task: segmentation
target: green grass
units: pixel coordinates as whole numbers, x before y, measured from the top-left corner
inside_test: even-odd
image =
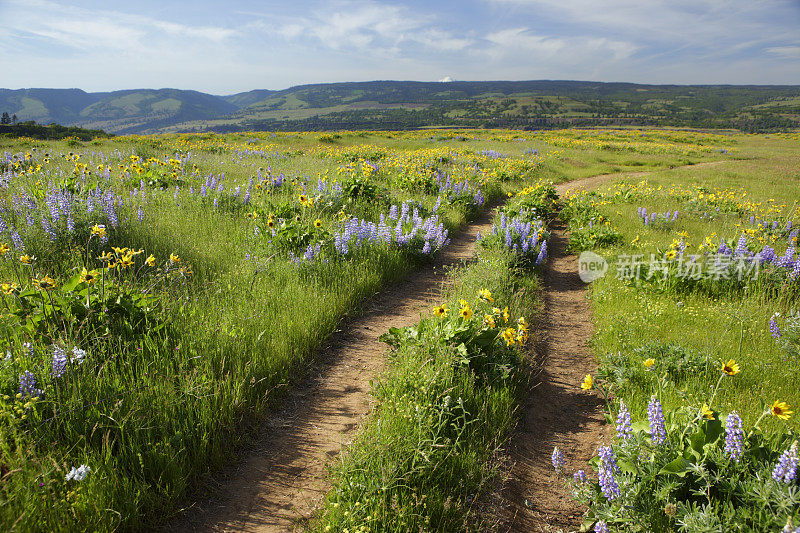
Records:
[[[99,302],[91,313],[98,321],[91,329],[76,317],[82,304],[48,306],[49,298],[28,298],[40,307],[17,310],[17,292],[6,295],[7,310],[2,313],[3,346],[13,354],[0,368],[0,469],[4,480],[0,493],[0,528],[22,530],[142,530],[163,522],[183,502],[205,489],[201,482],[228,462],[281,399],[286,388],[300,379],[319,346],[347,314],[357,313],[364,298],[422,265],[424,257],[399,249],[369,248],[344,259],[329,255],[330,262],[297,267],[288,256],[288,247],[269,242],[266,224],[270,213],[285,212],[295,238],[329,242],[344,216],[374,220],[391,205],[410,200],[429,211],[438,199],[407,180],[443,172],[481,186],[488,202],[544,176],[559,181],[622,168],[659,168],[685,160],[680,149],[660,154],[552,147],[536,134],[520,132],[428,130],[369,134],[342,132],[330,143],[320,143],[318,134],[245,134],[129,137],[83,143],[0,139],[0,148],[20,157],[22,164],[0,162],[0,171],[20,172],[0,194],[3,221],[21,232],[38,278],[47,273],[61,287],[84,267],[90,270],[104,266],[97,257],[113,246],[145,250],[134,258],[138,276],[123,268],[120,285],[131,293],[155,298],[140,321],[133,310],[112,302],[113,316]],[[55,221],[42,199],[54,190],[67,191],[83,201],[97,185],[118,195],[116,229],[97,200],[92,214],[76,207],[74,233],[67,233],[65,215]],[[465,290],[496,286],[510,305],[523,305],[500,258],[495,270],[482,263],[464,275]],[[472,396],[475,407],[499,405],[496,428],[507,428],[515,391],[478,390],[467,376],[453,374],[447,380]],[[372,193],[347,200],[324,198],[305,208],[297,202],[302,191],[313,195],[319,177],[344,184],[359,182]],[[477,214],[468,197],[456,203],[443,200],[437,214],[451,232]],[[86,360],[60,377],[51,377],[54,346],[87,349]],[[286,178],[283,188],[267,193],[253,189],[250,205],[242,205],[242,195],[258,168]],[[0,265],[1,281],[28,284],[29,268],[18,263],[22,250],[11,249]],[[32,405],[16,397],[22,372],[31,371],[45,395]],[[189,264],[194,273],[151,287],[149,280],[160,280],[168,274],[142,265],[150,253],[171,272]],[[139,174],[130,159],[134,156],[181,159],[173,177],[168,167],[150,163]],[[485,469],[486,454],[466,450],[478,486],[493,478]],[[201,197],[198,191],[211,173],[218,178],[224,173],[224,192]],[[66,472],[83,463],[93,470],[83,482],[65,481]],[[110,241],[105,246],[89,235],[92,224],[106,223]],[[40,223],[43,217],[59,229],[56,241],[51,241]],[[693,161],[731,158],[704,151],[690,156]],[[38,207],[28,214],[19,194],[36,198]],[[81,178],[69,153],[93,173]],[[494,160],[479,153],[490,148],[509,156]],[[522,148],[539,148],[540,158],[522,154]],[[69,289],[58,289],[56,300],[75,296]],[[364,174],[368,160],[381,168]],[[172,252],[181,258],[180,264],[167,263]],[[490,177],[494,172],[508,176],[508,182]],[[33,355],[21,342],[33,342]],[[2,242],[13,242],[8,228]]]

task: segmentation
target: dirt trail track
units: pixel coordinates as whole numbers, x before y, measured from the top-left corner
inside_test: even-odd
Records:
[[[486,233],[491,227],[491,213],[488,209],[481,217],[452,239],[452,243],[439,255],[433,264],[418,271],[402,282],[380,293],[367,302],[362,316],[346,322],[330,340],[309,380],[294,389],[281,410],[271,416],[261,439],[223,483],[219,499],[202,502],[186,512],[181,522],[170,526],[168,531],[261,532],[291,531],[307,521],[328,488],[324,475],[324,463],[338,454],[370,409],[369,382],[378,375],[385,362],[386,345],[377,339],[391,327],[411,325],[437,302],[446,279],[446,268],[473,259],[477,232]]]
[[[461,232],[432,264],[366,302],[364,315],[345,322],[323,351],[309,377],[292,391],[281,409],[270,417],[259,441],[222,480],[216,497],[195,504],[163,530],[182,532],[276,532],[302,529],[328,489],[324,467],[327,460],[336,457],[370,410],[369,384],[384,366],[387,347],[377,339],[391,327],[411,325],[440,298],[442,284],[446,282],[445,268],[474,258],[476,232],[486,233],[491,227],[491,211],[487,212]],[[547,311],[539,326],[546,332],[538,349],[542,370],[539,385],[528,399],[523,427],[512,447],[512,459],[516,464],[510,486],[503,494],[505,521],[513,531],[557,531],[547,524],[574,524],[581,510],[569,503],[548,466],[553,443],[562,448],[569,458],[569,467],[586,461],[595,450],[603,417],[597,397],[580,393],[576,386],[586,373],[594,372],[594,364],[586,345],[591,333],[590,311],[583,284],[578,279],[575,258],[565,254],[566,236],[563,228],[556,228],[550,248],[552,264],[545,278]],[[614,178],[645,176],[648,172],[596,176],[559,185],[559,193],[581,187],[593,187]]]
[[[539,373],[525,403],[523,417],[509,448],[512,469],[509,481],[501,495],[501,530],[519,532],[556,532],[576,530],[580,524],[583,508],[571,499],[562,480],[556,476],[551,460],[553,447],[557,445],[566,457],[568,473],[587,468],[587,463],[601,443],[608,440],[612,428],[604,425],[603,402],[599,395],[582,391],[579,386],[586,374],[594,374],[597,367],[588,345],[592,335],[591,308],[586,296],[586,285],[578,276],[577,257],[567,252],[568,234],[564,225],[555,225],[548,247],[550,258],[543,280],[545,305],[544,312],[537,323],[537,366]],[[561,184],[556,187],[560,196],[568,190],[591,189],[617,178],[634,178],[647,176],[652,172],[636,172],[594,176]],[[693,168],[715,165],[721,162],[707,162],[680,168]]]

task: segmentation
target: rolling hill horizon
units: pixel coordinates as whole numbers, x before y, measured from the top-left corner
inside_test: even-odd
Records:
[[[0,89],[0,111],[16,115],[18,120],[99,129],[115,134],[257,130],[403,129],[429,126],[506,127],[549,127],[561,125],[662,125],[759,130],[800,128],[800,85],[654,85],[619,82],[601,82],[558,80],[533,80],[529,81],[459,81],[437,82],[396,81],[343,82],[299,85],[280,90],[258,89],[222,96],[191,90],[166,88],[87,92],[80,89],[27,88],[23,89]]]

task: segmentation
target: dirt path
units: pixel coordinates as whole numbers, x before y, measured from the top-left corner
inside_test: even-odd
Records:
[[[447,267],[473,259],[476,232],[486,233],[491,227],[492,212],[488,209],[477,221],[461,232],[431,265],[367,301],[365,314],[342,325],[341,331],[333,335],[307,380],[294,388],[280,410],[270,417],[257,444],[222,480],[214,498],[195,503],[164,529],[171,532],[273,532],[303,529],[328,489],[324,468],[326,461],[337,456],[370,410],[369,381],[377,377],[384,364],[387,347],[377,339],[391,327],[411,325],[439,299]],[[551,472],[535,461],[556,442],[570,458],[570,466],[586,460],[594,451],[594,441],[584,436],[599,427],[602,416],[598,400],[590,395],[578,394],[577,382],[594,369],[592,358],[585,345],[592,331],[583,283],[578,280],[575,260],[564,253],[565,237],[563,229],[556,229],[550,249],[553,264],[546,278],[548,313],[543,327],[548,334],[539,352],[547,355],[540,378],[542,383],[529,398],[523,432],[516,455],[518,480],[510,489],[509,504],[514,530],[536,531],[531,525],[555,517],[558,523],[574,523],[581,510],[565,505]],[[597,176],[560,185],[559,192],[584,186],[594,186],[619,176],[638,177],[648,172]],[[534,512],[516,503],[535,496]],[[538,480],[547,491],[531,492],[529,480]]]
[[[602,400],[598,394],[581,391],[580,384],[586,374],[595,374],[597,367],[588,344],[593,332],[590,304],[587,299],[587,285],[578,278],[577,257],[567,252],[568,232],[563,224],[554,226],[549,247],[550,261],[543,280],[545,305],[544,312],[538,322],[537,359],[538,374],[534,386],[525,402],[523,419],[508,449],[512,466],[509,480],[501,495],[500,518],[502,531],[547,532],[574,531],[579,527],[584,509],[570,498],[562,480],[556,474],[550,459],[555,445],[565,454],[567,473],[588,468],[587,463],[601,443],[608,440],[612,428],[605,425]],[[561,184],[556,187],[560,196],[570,190],[595,188],[614,179],[644,177],[653,172],[635,172],[600,175]],[[694,164],[676,168],[693,168],[716,165],[725,161]]]
[[[447,268],[473,259],[477,232],[486,233],[491,227],[492,211],[488,209],[481,217],[457,235],[433,263],[368,301],[362,316],[346,322],[330,340],[310,378],[294,389],[281,410],[271,416],[259,442],[227,477],[218,491],[220,495],[212,501],[201,502],[186,510],[179,521],[168,526],[167,531],[262,532],[292,531],[300,528],[309,519],[328,488],[324,467],[326,461],[337,456],[370,409],[369,381],[376,378],[384,365],[387,346],[377,339],[392,326],[399,327],[413,324],[439,300]]]

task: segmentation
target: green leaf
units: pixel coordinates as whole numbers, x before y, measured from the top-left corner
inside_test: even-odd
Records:
[[[663,467],[659,472],[659,474],[673,475],[677,475],[680,477],[684,477],[689,470],[692,465],[693,464],[681,456],[672,461]]]

